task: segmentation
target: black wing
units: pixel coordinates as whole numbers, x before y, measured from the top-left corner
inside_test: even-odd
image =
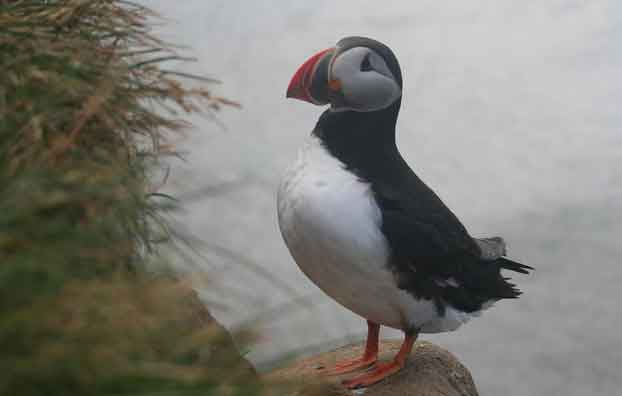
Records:
[[[393,177],[385,182],[376,181],[372,184],[377,202],[381,209],[383,221],[382,230],[389,243],[392,254],[390,264],[400,287],[416,297],[434,300],[440,313],[444,313],[445,305],[449,304],[462,311],[471,312],[481,309],[484,303],[504,298],[517,298],[521,293],[501,275],[501,268],[523,273],[532,268],[509,260],[499,255],[491,257],[484,255],[478,243],[470,236],[465,228],[434,192],[430,189],[404,164],[400,169],[394,169]]]

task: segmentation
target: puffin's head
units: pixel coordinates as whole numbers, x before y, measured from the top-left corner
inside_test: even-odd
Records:
[[[307,60],[297,71],[291,81],[287,90],[287,97],[298,99],[318,105],[330,104],[333,110],[351,110],[359,112],[367,112],[380,110],[388,107],[400,99],[402,92],[402,78],[399,64],[393,52],[385,45],[372,39],[361,37],[348,37],[339,41],[335,47],[327,49],[316,54]]]

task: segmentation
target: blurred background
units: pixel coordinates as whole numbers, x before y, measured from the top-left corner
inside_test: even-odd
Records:
[[[172,165],[172,192],[184,198],[184,211],[176,219],[207,246],[206,257],[188,270],[198,279],[206,273],[212,288],[197,286],[214,315],[232,329],[259,318],[262,340],[247,353],[254,364],[263,369],[291,353],[310,352],[363,338],[365,322],[323,295],[297,268],[281,240],[276,218],[275,192],[281,175],[313,127],[322,109],[284,98],[286,86],[298,66],[311,55],[348,35],[367,35],[388,44],[399,57],[405,79],[403,104],[398,126],[398,145],[411,166],[441,197],[475,236],[504,236],[512,258],[537,268],[531,277],[515,277],[525,294],[520,300],[502,302],[455,333],[422,336],[454,352],[471,371],[482,395],[564,394],[569,395],[609,395],[619,393],[622,358],[622,317],[619,302],[622,220],[622,117],[618,108],[622,98],[622,4],[612,0],[586,2],[569,0],[527,2],[516,0],[464,2],[404,1],[385,3],[374,1],[186,1],[143,0],[167,19],[158,32],[167,40],[187,44],[200,59],[189,71],[207,73],[223,81],[220,92],[244,107],[218,114],[218,124],[203,118],[192,119],[199,132],[180,143],[188,161]],[[399,333],[383,330],[383,336],[400,337]],[[227,300],[218,297],[225,288]]]

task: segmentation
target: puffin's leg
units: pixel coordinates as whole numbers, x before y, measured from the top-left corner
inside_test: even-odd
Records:
[[[379,335],[380,325],[369,320],[367,321],[368,329],[368,334],[364,353],[362,357],[351,360],[336,363],[335,367],[326,371],[325,375],[338,375],[351,372],[360,369],[368,367],[374,364],[377,360],[378,355]]]
[[[407,359],[411,352],[413,346],[418,334],[416,332],[412,333],[407,333],[399,351],[391,363],[378,364],[375,369],[349,380],[343,381],[343,385],[350,389],[369,386],[380,381],[389,376],[397,372],[403,368]]]

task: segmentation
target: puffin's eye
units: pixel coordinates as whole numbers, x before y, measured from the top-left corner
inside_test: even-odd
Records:
[[[360,71],[365,72],[370,71],[374,70],[373,69],[370,62],[370,53],[367,53],[364,58],[362,62],[360,67]]]

